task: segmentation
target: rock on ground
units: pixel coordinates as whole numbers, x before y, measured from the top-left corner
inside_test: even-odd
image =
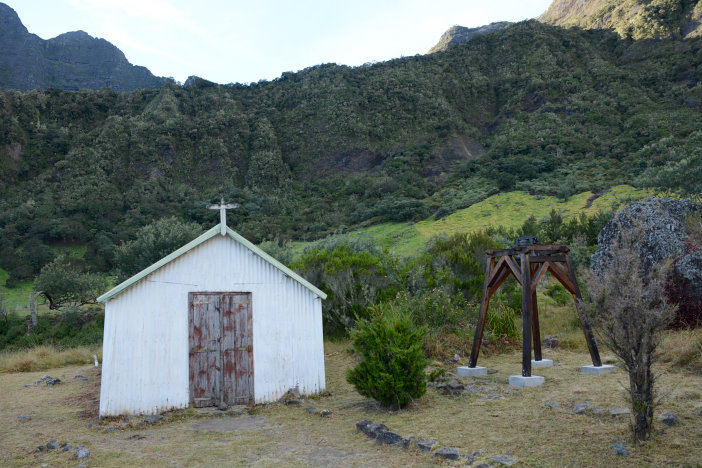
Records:
[[[436,452],[434,456],[440,458],[451,460],[457,460],[459,457],[459,453],[457,449],[452,447],[443,447]]]
[[[589,409],[592,405],[592,403],[587,401],[585,402],[574,405],[573,412],[573,413],[578,414],[584,414],[588,408]]]
[[[496,455],[498,456],[494,456],[488,457],[492,460],[498,464],[505,466],[511,466],[517,463],[518,460],[514,457],[507,455]]]
[[[671,426],[678,424],[680,421],[680,419],[676,413],[672,411],[666,411],[659,416],[659,421],[664,424]]]

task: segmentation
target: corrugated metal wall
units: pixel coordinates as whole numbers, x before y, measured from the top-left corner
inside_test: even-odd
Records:
[[[188,292],[252,292],[254,393],[257,403],[275,401],[291,387],[298,386],[303,394],[312,394],[324,390],[325,382],[321,300],[312,292],[229,237],[216,236],[158,270],[107,302],[103,346],[103,361],[100,415],[149,414],[172,408],[183,408],[189,406]]]

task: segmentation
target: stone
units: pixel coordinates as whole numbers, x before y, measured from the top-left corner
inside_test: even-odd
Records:
[[[301,398],[301,394],[299,389],[300,388],[296,386],[290,388],[287,393],[294,399],[299,399]]]
[[[87,458],[91,455],[91,451],[85,447],[81,445],[80,445],[76,447],[76,458],[79,460],[83,460]]]
[[[680,419],[676,413],[672,411],[666,411],[659,416],[659,421],[664,424],[668,426],[672,426],[680,423]]]
[[[372,421],[368,419],[364,419],[356,423],[356,427],[357,431],[366,433],[365,432],[365,428],[370,424],[372,424]]]
[[[76,375],[75,377],[74,375],[74,380],[88,381],[89,380],[85,377],[81,375]]]
[[[557,347],[561,344],[560,340],[557,337],[553,336],[549,336],[551,337],[544,338],[542,341],[542,347],[546,348],[550,348],[552,349]]]
[[[321,417],[327,417],[331,415],[333,413],[330,411],[331,410],[325,409],[321,411],[320,414]]]
[[[154,415],[150,415],[146,416],[143,420],[144,423],[150,424],[154,424],[163,420],[164,418],[162,415],[158,414]]]
[[[218,410],[221,411],[227,411],[228,407],[228,405],[224,403],[219,403],[217,407]]]
[[[540,376],[531,376],[527,377],[519,375],[514,375],[509,377],[509,385],[519,387],[527,387],[538,386],[543,385],[545,381],[544,377]]]
[[[579,403],[575,405],[572,412],[575,414],[584,414],[592,405],[592,403],[588,401],[580,403]]]
[[[437,451],[434,455],[436,457],[451,460],[457,460],[459,457],[459,452],[456,448],[450,447],[443,447]]]
[[[611,444],[611,447],[614,448],[616,454],[622,456],[628,456],[628,453],[622,444],[618,443],[615,443]]]
[[[46,386],[53,386],[57,384],[61,383],[61,380],[57,378],[50,378],[45,381]]]
[[[300,405],[302,402],[300,400],[296,400],[292,399],[294,400],[287,400],[285,401],[285,405]]]
[[[43,445],[39,445],[41,446],[37,446],[37,450],[41,452],[45,450],[47,448]]]
[[[553,410],[556,410],[560,408],[560,406],[557,402],[548,400],[545,404],[545,406],[546,406]]]
[[[624,415],[629,415],[631,414],[631,410],[627,408],[610,408],[609,411],[610,415],[614,418]]]
[[[30,415],[21,415],[16,417],[18,418],[16,419],[21,420],[30,420],[34,417]]]
[[[487,375],[487,368],[485,367],[476,366],[476,367],[461,366],[457,368],[457,375],[460,377],[469,377],[483,375]]]
[[[383,432],[387,431],[387,426],[381,423],[372,423],[365,426],[363,431],[366,435],[372,438],[376,438]]]
[[[315,414],[317,410],[315,407],[307,407],[306,410],[309,414]]]
[[[419,450],[425,452],[430,452],[437,443],[437,441],[435,440],[429,440],[419,439],[416,441],[416,445]]]
[[[534,360],[531,360],[531,363],[532,367],[553,367],[553,361],[549,359],[542,359],[538,361]]]
[[[402,447],[406,449],[410,447],[415,438],[415,436],[411,435],[404,438],[403,438],[401,443]]]
[[[602,406],[597,406],[592,409],[592,413],[595,414],[601,414],[605,412],[605,408]]]
[[[500,465],[507,466],[511,466],[517,463],[518,460],[514,457],[507,455],[499,455],[495,456],[488,457],[495,462]]]
[[[598,236],[598,247],[591,260],[591,267],[598,275],[611,261],[611,251],[615,241],[621,237],[622,232],[628,232],[638,225],[642,228],[643,239],[637,243],[638,254],[645,272],[649,272],[654,266],[662,264],[667,259],[673,260],[667,285],[680,307],[677,317],[685,320],[678,324],[694,325],[686,322],[696,316],[696,308],[702,299],[702,245],[695,245],[689,229],[688,218],[702,213],[702,203],[695,203],[690,200],[676,200],[668,198],[651,197],[646,200],[633,203],[620,211],[606,224]]]
[[[464,389],[465,387],[458,379],[454,378],[453,378],[447,384],[448,388],[452,390],[453,391],[460,391]]]
[[[379,433],[375,441],[380,444],[397,445],[401,444],[402,440],[402,436],[396,433],[388,431],[384,431]]]
[[[616,369],[617,367],[613,365],[607,365],[605,364],[601,366],[588,365],[584,366],[583,365],[581,369],[583,373],[598,375],[610,372]]]
[[[59,445],[56,440],[52,440],[46,444],[46,448],[49,450],[53,450],[59,447]]]
[[[454,354],[453,361],[455,362],[459,362],[460,360],[460,358],[458,354]]]

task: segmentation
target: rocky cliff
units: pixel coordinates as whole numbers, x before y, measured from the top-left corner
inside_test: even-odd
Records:
[[[112,88],[117,91],[128,91],[140,88],[159,88],[165,83],[165,79],[154,75],[144,67],[132,65],[119,49],[104,39],[94,38],[83,31],[69,32],[48,40],[44,40],[36,35],[29,33],[14,10],[5,4],[0,3],[0,88],[26,91],[37,88],[56,88],[68,90]]]
[[[634,39],[662,38],[690,38],[702,35],[702,1],[695,0],[554,0],[547,11],[538,20],[553,25],[566,27],[575,26],[583,28],[613,29],[623,37],[630,37]]]
[[[502,22],[494,22],[488,25],[481,26],[476,28],[468,28],[463,26],[455,25],[448,29],[441,37],[438,43],[428,51],[430,53],[445,50],[449,47],[466,42],[476,36],[498,31],[513,23],[504,21]]]

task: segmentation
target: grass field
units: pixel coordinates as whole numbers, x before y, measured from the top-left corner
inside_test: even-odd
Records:
[[[532,388],[511,388],[507,383],[508,376],[520,373],[520,351],[480,358],[480,363],[492,371],[486,376],[463,380],[472,389],[458,396],[447,396],[430,387],[426,395],[404,410],[390,411],[357,394],[345,380],[345,373],[355,362],[347,352],[348,342],[326,342],[325,353],[328,395],[306,400],[300,407],[274,404],[245,408],[242,414],[190,410],[171,412],[162,423],[139,426],[140,418],[97,421],[100,370],[88,365],[70,366],[30,373],[0,373],[0,465],[9,467],[30,466],[75,467],[78,463],[75,450],[38,451],[37,447],[53,440],[83,445],[91,451],[90,466],[112,467],[131,466],[390,466],[437,466],[435,458],[418,450],[379,445],[355,430],[355,423],[363,419],[385,423],[392,432],[438,441],[436,448],[451,446],[468,455],[482,449],[473,466],[489,461],[489,457],[507,453],[518,460],[517,466],[542,467],[578,466],[583,467],[698,466],[702,463],[702,375],[664,365],[656,370],[663,372],[658,384],[666,398],[656,414],[672,409],[681,417],[681,424],[669,428],[658,423],[654,440],[640,445],[631,444],[627,416],[612,418],[607,409],[626,406],[622,385],[627,379],[621,370],[599,376],[582,374],[578,367],[589,362],[587,352],[558,349],[545,351],[545,357],[554,360],[555,366],[537,371],[547,379],[544,386]],[[572,414],[573,404],[588,401],[605,409],[603,413]],[[62,385],[23,387],[46,374],[62,379]],[[307,406],[331,410],[331,416],[324,418],[306,411]],[[626,457],[616,455],[611,445],[620,442],[630,454]],[[455,365],[436,362],[431,365],[453,371]],[[444,462],[444,466],[466,466],[466,458],[457,462]],[[555,410],[545,405],[548,400],[559,404]],[[113,432],[106,431],[107,426],[120,429]],[[79,374],[89,380],[74,379]]]
[[[596,195],[591,192],[584,192],[572,196],[566,201],[561,201],[555,197],[536,197],[524,192],[509,192],[497,194],[467,208],[459,210],[444,218],[438,220],[431,218],[415,223],[383,223],[352,231],[348,236],[353,237],[370,238],[380,246],[402,256],[410,256],[419,252],[431,236],[443,233],[448,234],[477,231],[489,227],[504,227],[510,229],[518,229],[532,215],[538,220],[548,217],[553,208],[567,220],[583,213],[590,215],[648,197],[652,193],[626,185],[613,187],[603,194]],[[308,243],[298,242],[293,244],[294,253],[299,254]]]

